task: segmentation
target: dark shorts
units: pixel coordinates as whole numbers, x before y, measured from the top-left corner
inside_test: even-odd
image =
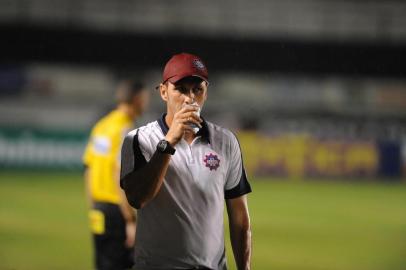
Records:
[[[95,267],[99,270],[118,270],[131,268],[133,264],[133,249],[130,249],[125,246],[126,232],[125,225],[125,221],[118,205],[109,203],[96,202],[94,205],[94,209],[101,211],[104,215],[104,222],[105,230],[103,234],[93,234]]]

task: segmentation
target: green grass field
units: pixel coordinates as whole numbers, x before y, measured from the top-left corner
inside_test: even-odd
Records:
[[[308,270],[347,270],[380,269],[397,270],[406,269],[406,187],[405,183],[397,184],[331,182],[313,181],[309,182],[267,181],[262,180],[252,181],[253,192],[249,197],[253,231],[253,269]],[[2,172],[0,176],[0,269],[91,269],[92,254],[82,182],[80,174],[34,173],[24,172],[20,173]],[[231,269],[235,269],[231,258],[232,253],[227,238],[229,264]]]

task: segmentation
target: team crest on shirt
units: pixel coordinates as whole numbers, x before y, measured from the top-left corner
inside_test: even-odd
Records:
[[[220,164],[220,160],[217,155],[211,153],[207,155],[206,154],[204,160],[205,166],[209,168],[211,170],[209,171],[216,170],[217,170]]]

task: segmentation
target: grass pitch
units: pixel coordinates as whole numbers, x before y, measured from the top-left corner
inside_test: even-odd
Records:
[[[358,183],[322,181],[293,182],[285,181],[266,181],[266,179],[257,179],[252,181],[253,193],[248,196],[252,221],[253,237],[253,269],[302,270],[385,270],[397,270],[406,269],[406,183],[391,184],[375,183]],[[92,269],[91,237],[88,230],[87,213],[82,179],[80,174],[71,173],[17,172],[0,172],[0,269],[8,270],[33,269]],[[227,237],[227,250],[230,269],[236,269],[232,260],[232,252]]]

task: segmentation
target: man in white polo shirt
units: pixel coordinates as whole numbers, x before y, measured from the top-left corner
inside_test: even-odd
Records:
[[[222,270],[227,269],[225,254],[223,214],[225,200],[229,217],[230,235],[234,256],[238,269],[250,269],[251,247],[251,233],[246,194],[252,192],[243,167],[241,152],[237,139],[233,133],[201,118],[199,113],[207,98],[208,76],[207,68],[199,57],[185,53],[173,56],[167,63],[164,69],[162,82],[159,87],[161,98],[166,102],[167,112],[160,119],[130,132],[125,138],[122,149],[121,183],[130,204],[138,210],[134,269],[144,270],[161,269],[205,269]]]

